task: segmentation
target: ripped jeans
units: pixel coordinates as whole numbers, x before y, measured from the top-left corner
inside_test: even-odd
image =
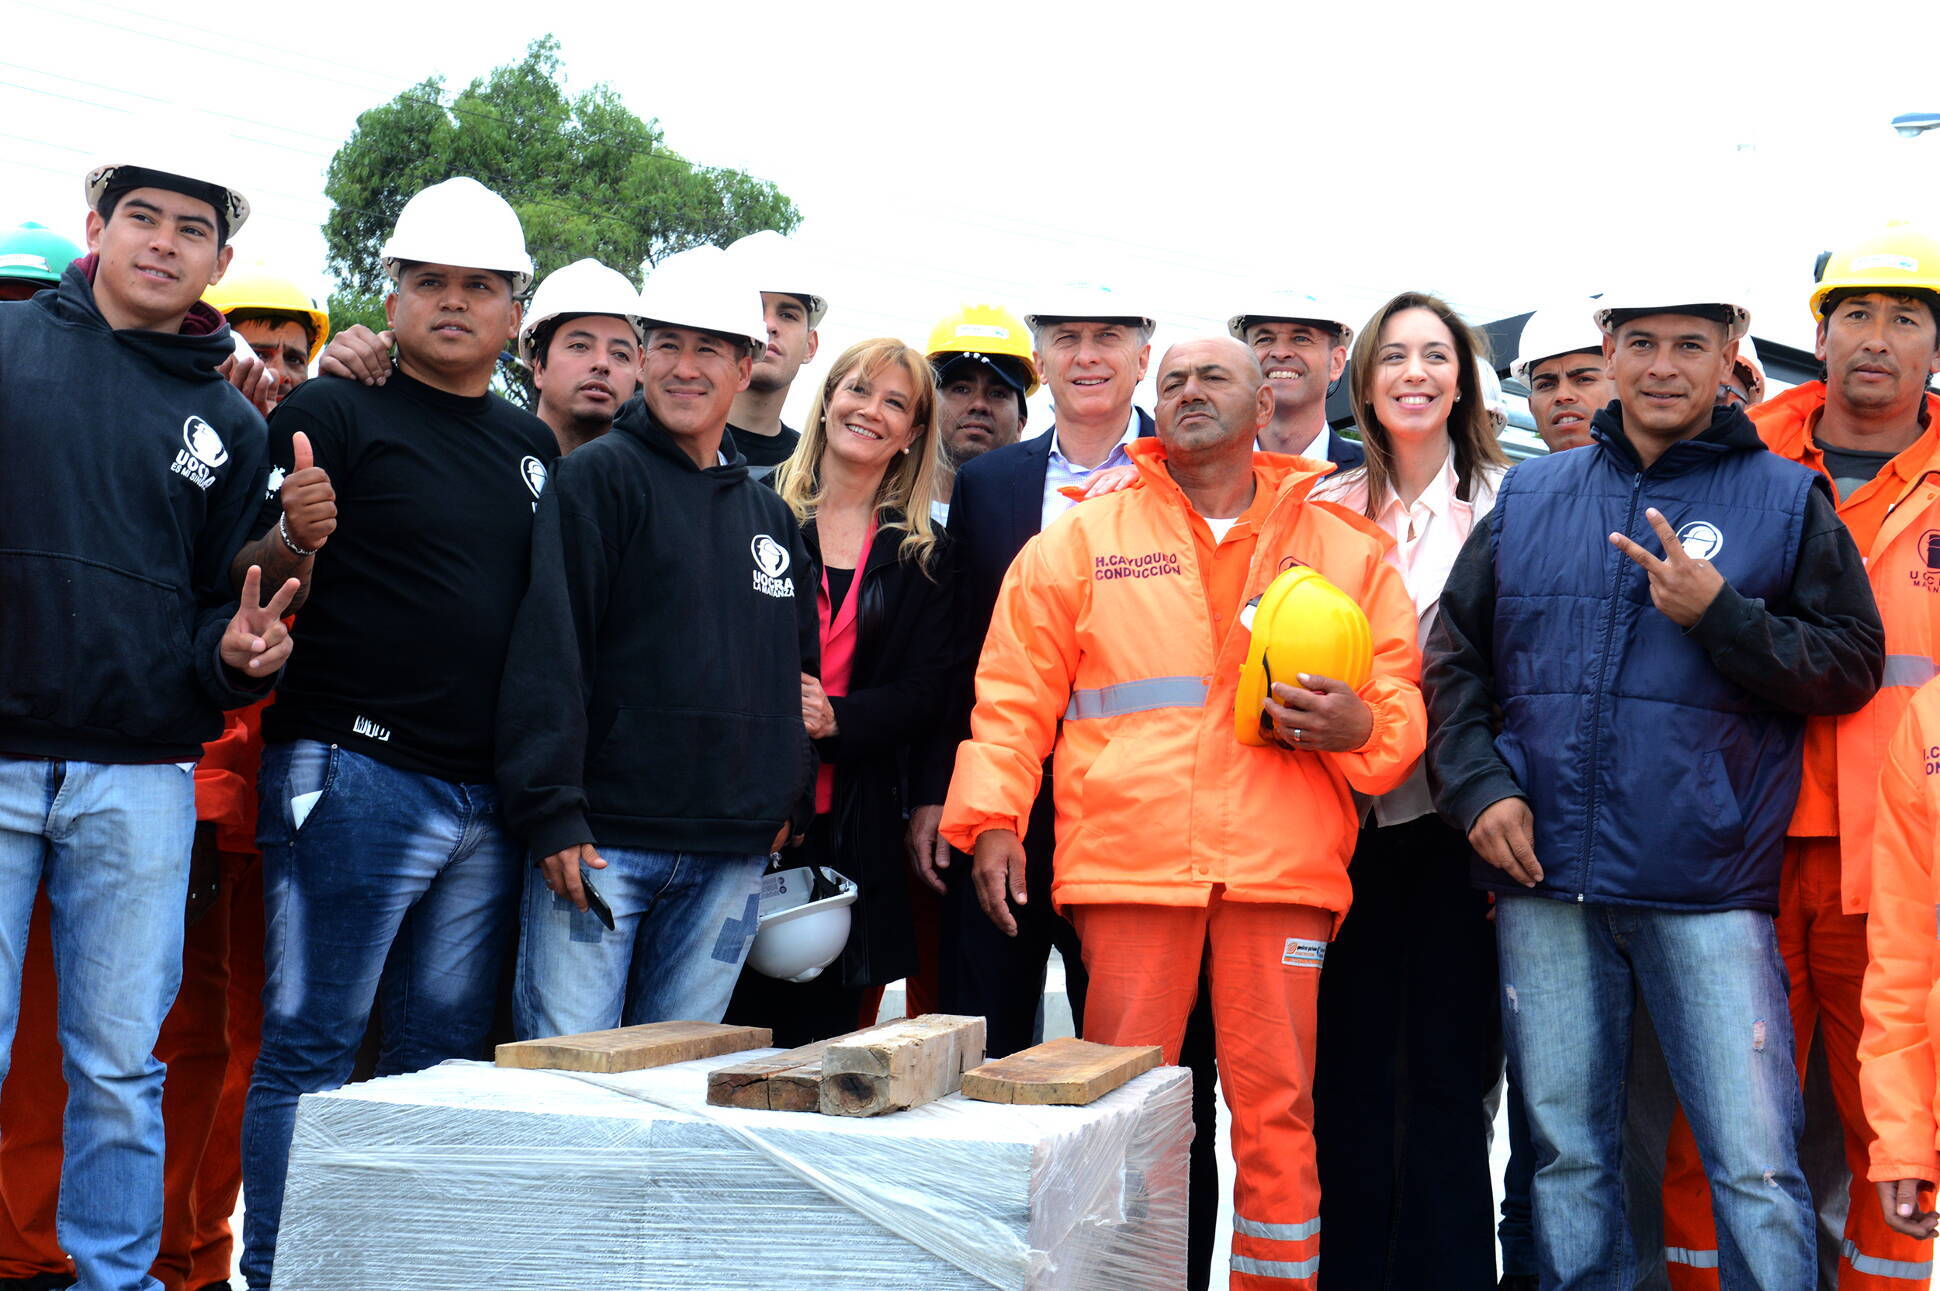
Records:
[[[1637,1262],[1625,1220],[1621,1165],[1633,1003],[1640,996],[1656,1029],[1677,1096],[1689,1115],[1709,1176],[1718,1223],[1720,1283],[1724,1291],[1795,1291],[1815,1285],[1813,1212],[1795,1152],[1804,1116],[1793,1054],[1786,976],[1771,915],[1751,910],[1696,913],[1577,903],[1527,895],[1498,895],[1496,918],[1505,1041],[1521,1082],[1536,1156],[1533,1197],[1541,1285],[1548,1291],[1620,1291],[1631,1286]]]

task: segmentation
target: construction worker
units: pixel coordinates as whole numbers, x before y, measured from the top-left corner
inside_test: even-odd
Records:
[[[1867,1122],[1873,1134],[1868,1175],[1877,1191],[1877,1209],[1886,1227],[1913,1242],[1930,1243],[1940,1219],[1935,1212],[1934,1185],[1940,1178],[1940,1127],[1936,1127],[1936,1103],[1940,1101],[1933,1021],[1940,980],[1933,959],[1940,899],[1936,860],[1940,858],[1940,679],[1916,691],[1884,752],[1878,794],[1868,922],[1869,959],[1861,995],[1865,1025],[1859,1052],[1859,1079]],[[1919,1284],[1911,1269],[1906,1280]]]
[[[1229,318],[1228,332],[1251,348],[1261,362],[1274,395],[1274,420],[1261,434],[1261,450],[1334,462],[1341,472],[1363,464],[1362,446],[1331,432],[1326,409],[1329,390],[1346,366],[1354,329],[1315,297],[1288,291],[1263,297],[1258,308]]]
[[[1587,317],[1595,307],[1587,302],[1580,306],[1537,309],[1524,323],[1510,374],[1529,390],[1528,405],[1539,436],[1552,453],[1589,445],[1592,416],[1611,398],[1611,382],[1604,364],[1601,335]]]
[[[1045,756],[1056,751],[1056,853],[1050,899],[1077,923],[1090,980],[1084,1035],[1109,1044],[1159,1044],[1177,1062],[1206,959],[1220,1069],[1233,1120],[1235,1229],[1230,1281],[1232,1288],[1313,1288],[1319,1245],[1310,1099],[1318,969],[1350,896],[1346,868],[1358,827],[1350,789],[1379,794],[1400,782],[1420,752],[1423,726],[1412,607],[1378,529],[1341,509],[1305,500],[1318,473],[1310,463],[1253,455],[1253,440],[1270,419],[1274,399],[1256,359],[1242,343],[1222,337],[1175,345],[1159,364],[1157,438],[1132,445],[1141,486],[1089,502],[1028,543],[1005,579],[979,666],[972,738],[961,747],[942,824],[947,841],[972,854],[979,906],[1007,934],[1041,897],[1029,886],[1024,845]],[[1251,640],[1246,604],[1294,565],[1307,565],[1364,608],[1371,627],[1372,676],[1358,688],[1317,674],[1273,682],[1263,708],[1273,740],[1250,746],[1235,738],[1236,689]],[[1302,822],[1296,834],[1258,826],[1291,810]],[[1152,623],[1179,624],[1180,632],[1152,633]]]
[[[1742,412],[1715,402],[1750,315],[1741,305],[1671,290],[1604,300],[1595,317],[1619,397],[1594,417],[1595,447],[1522,462],[1505,476],[1493,512],[1474,528],[1444,588],[1423,671],[1433,723],[1428,748],[1439,808],[1479,852],[1478,882],[1494,892],[1505,1040],[1539,1154],[1533,1192],[1542,1286],[1562,1290],[1627,1286],[1633,1267],[1619,1172],[1623,1092],[1633,1000],[1640,993],[1701,1146],[1731,1241],[1720,1252],[1725,1287],[1796,1291],[1814,1280],[1813,1214],[1794,1150],[1802,1117],[1775,925],[1784,824],[1796,798],[1804,713],[1856,711],[1878,686],[1882,635],[1856,549],[1814,475],[1767,452]]]
[[[937,485],[938,502],[931,509],[946,524],[956,471],[973,458],[1017,442],[1028,419],[1028,399],[1041,385],[1027,330],[1021,320],[1000,306],[969,304],[938,321],[930,336],[927,355],[934,368],[938,390],[938,418],[943,474]]]
[[[751,478],[762,479],[792,454],[799,440],[799,432],[783,423],[781,416],[793,382],[803,366],[814,359],[819,346],[818,328],[829,307],[825,297],[798,289],[808,276],[802,273],[797,247],[778,231],[766,230],[740,238],[726,249],[745,273],[760,286],[768,338],[765,350],[757,355],[750,384],[736,397],[729,421],[733,441],[746,460]]]
[[[82,249],[75,243],[35,222],[27,222],[0,233],[0,300],[25,300],[41,290],[56,287],[68,263],[83,256]]]
[[[1885,1225],[1867,1179],[1869,1129],[1859,1088],[1860,994],[1866,967],[1874,799],[1884,748],[1914,690],[1934,674],[1940,654],[1940,552],[1928,540],[1940,527],[1940,398],[1925,388],[1940,363],[1940,238],[1900,224],[1834,252],[1809,297],[1825,379],[1802,384],[1749,411],[1770,450],[1819,474],[1832,489],[1839,515],[1865,557],[1865,572],[1885,626],[1887,659],[1883,689],[1856,714],[1813,717],[1806,727],[1803,782],[1787,833],[1777,928],[1791,984],[1790,1005],[1802,1069],[1814,1026],[1822,1038],[1852,1176],[1839,1281],[1842,1291],[1895,1291],[1931,1280],[1931,1244]],[[1708,1268],[1717,1258],[1699,1163],[1687,1132],[1674,1131],[1666,1169],[1665,1232],[1673,1287],[1686,1291],[1717,1285]]]
[[[310,364],[315,362],[330,335],[329,313],[291,280],[276,275],[259,264],[232,272],[206,295],[209,303],[223,313],[233,329],[262,361],[271,382],[267,413],[308,377]]]
[[[246,571],[240,607],[230,580],[230,557],[246,537],[267,476],[262,418],[219,374],[234,345],[220,314],[198,299],[227,270],[249,203],[196,162],[157,159],[99,165],[85,176],[87,256],[68,264],[56,289],[0,307],[0,365],[35,378],[0,381],[0,437],[10,466],[0,476],[0,585],[9,616],[0,641],[0,885],[5,895],[0,961],[0,1053],[11,1048],[22,999],[22,960],[37,890],[44,890],[60,1008],[54,1025],[68,1082],[56,1237],[82,1286],[120,1291],[150,1288],[164,1213],[163,1065],[153,1054],[183,971],[184,927],[196,830],[194,763],[222,729],[221,714],[267,694],[291,646],[279,620],[296,588],[286,584],[264,605],[259,568]]]
[[[534,412],[552,429],[562,456],[604,433],[637,387],[642,356],[638,295],[624,275],[592,259],[582,259],[553,272],[539,283],[521,328],[518,353],[531,370],[538,397]]]
[[[269,930],[262,1044],[244,1119],[245,1271],[252,1288],[270,1286],[296,1100],[303,1093],[339,1086],[348,1078],[384,977],[379,1073],[415,1070],[446,1059],[482,1057],[500,965],[512,939],[524,857],[501,821],[490,756],[504,652],[528,570],[532,514],[558,450],[547,425],[488,392],[500,352],[517,334],[532,268],[516,212],[475,180],[460,177],[426,188],[408,200],[382,253],[394,287],[385,304],[399,359],[383,385],[324,379],[303,385],[278,408],[270,453],[287,478],[257,516],[264,536],[249,549],[314,585],[298,622],[307,666],[287,675],[265,717],[259,817]],[[326,530],[288,505],[294,482],[323,476],[334,490],[346,524]]]
[[[519,611],[505,665],[497,726],[497,776],[510,822],[529,850],[513,1015],[518,1035],[531,1038],[675,1019],[719,1021],[758,925],[761,878],[769,857],[812,819],[814,753],[803,723],[805,680],[818,674],[816,598],[807,589],[811,562],[788,504],[752,479],[727,430],[729,410],[769,337],[753,279],[721,249],[705,245],[663,260],[648,278],[639,305],[647,337],[641,397],[625,406],[612,432],[566,458],[535,522],[532,577]]]

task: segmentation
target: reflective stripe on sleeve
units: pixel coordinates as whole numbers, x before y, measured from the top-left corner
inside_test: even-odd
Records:
[[[1208,694],[1207,681],[1199,675],[1137,679],[1094,689],[1074,690],[1064,716],[1067,721],[1109,717],[1170,707],[1203,707]]]
[[[1933,659],[1923,655],[1905,654],[1888,654],[1885,658],[1882,685],[1889,686],[1919,687],[1940,673]]]

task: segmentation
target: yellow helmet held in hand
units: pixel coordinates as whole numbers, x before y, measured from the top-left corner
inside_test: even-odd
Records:
[[[1906,223],[1897,223],[1853,245],[1828,254],[1810,298],[1810,308],[1816,320],[1825,321],[1827,300],[1834,292],[1868,290],[1902,294],[1921,292],[1940,295],[1940,237]]]
[[[204,293],[205,302],[225,315],[244,310],[287,315],[303,323],[310,335],[309,361],[314,363],[330,334],[330,321],[328,311],[291,280],[280,276],[260,265],[238,265]]]
[[[1269,721],[1263,715],[1273,681],[1296,686],[1299,673],[1329,677],[1357,690],[1368,680],[1372,669],[1372,636],[1367,616],[1356,602],[1310,566],[1296,566],[1283,572],[1242,613],[1242,622],[1251,628],[1251,640],[1240,673],[1235,700],[1235,731],[1240,743],[1257,746],[1268,744]]]

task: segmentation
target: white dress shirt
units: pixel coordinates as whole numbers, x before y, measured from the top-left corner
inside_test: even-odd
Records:
[[[1098,466],[1086,468],[1073,463],[1061,451],[1056,424],[1044,432],[1051,436],[1041,508],[1041,530],[1049,527],[1052,522],[1075,504],[1073,500],[1062,495],[1058,490],[1071,485],[1083,486],[1099,471],[1112,467],[1131,465],[1127,447],[1138,437],[1139,417],[1135,407],[1130,412],[1126,429],[1120,440]]]
[[[1376,511],[1375,522],[1396,541],[1385,558],[1398,570],[1418,614],[1418,643],[1424,645],[1437,611],[1440,594],[1455,561],[1474,524],[1491,510],[1502,471],[1493,467],[1475,476],[1469,501],[1457,496],[1459,482],[1452,449],[1442,468],[1411,506],[1405,504],[1389,486],[1384,504]],[[1372,802],[1374,823],[1385,826],[1404,823],[1435,811],[1423,761],[1418,761],[1406,781]],[[1358,468],[1321,479],[1311,496],[1338,503],[1359,514],[1366,514],[1367,480],[1365,469]]]

